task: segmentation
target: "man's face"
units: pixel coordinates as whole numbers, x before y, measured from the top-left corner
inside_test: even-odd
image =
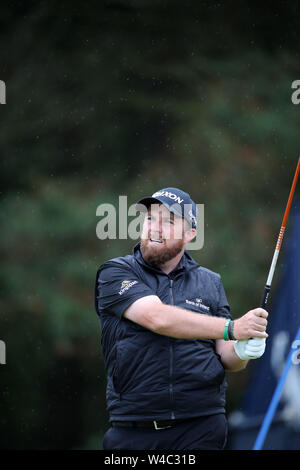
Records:
[[[184,232],[184,219],[173,214],[163,205],[155,204],[150,207],[144,221],[143,226],[141,240],[141,249],[144,260],[150,264],[159,267],[172,259],[182,251],[183,251],[186,243]]]

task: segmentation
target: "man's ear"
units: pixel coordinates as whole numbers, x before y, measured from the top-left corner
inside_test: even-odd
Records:
[[[193,228],[191,228],[184,232],[184,238],[185,244],[189,243],[190,242],[195,238],[197,234],[197,230]]]

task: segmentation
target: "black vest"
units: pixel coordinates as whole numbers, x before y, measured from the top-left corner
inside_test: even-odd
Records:
[[[158,296],[163,303],[177,306],[194,312],[231,318],[229,308],[220,275],[198,265],[186,251],[178,266],[168,275],[152,267],[143,260],[138,244],[134,247],[133,254],[107,261],[98,270],[96,279],[95,298],[96,310],[100,318],[102,351],[107,373],[107,405],[111,420],[148,420],[179,419],[225,412],[225,391],[227,386],[224,369],[219,356],[216,352],[214,340],[190,340],[178,339],[160,335],[122,317],[121,297],[125,301],[127,306],[135,300],[135,288],[139,287],[138,296],[149,295],[149,291]]]

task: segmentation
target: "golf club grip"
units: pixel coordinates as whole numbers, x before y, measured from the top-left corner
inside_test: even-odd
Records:
[[[260,305],[260,308],[262,308],[266,310],[266,306],[267,304],[270,291],[271,287],[270,285],[266,284],[264,290]],[[250,339],[252,339],[251,337]]]
[[[266,284],[264,290],[260,305],[261,308],[266,309],[266,307],[268,300],[269,295],[271,287],[270,285]]]

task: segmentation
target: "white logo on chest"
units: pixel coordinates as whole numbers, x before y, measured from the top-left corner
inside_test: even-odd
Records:
[[[186,304],[195,306],[196,307],[200,307],[207,311],[210,311],[210,307],[203,304],[201,298],[196,298],[194,301],[186,299]]]

